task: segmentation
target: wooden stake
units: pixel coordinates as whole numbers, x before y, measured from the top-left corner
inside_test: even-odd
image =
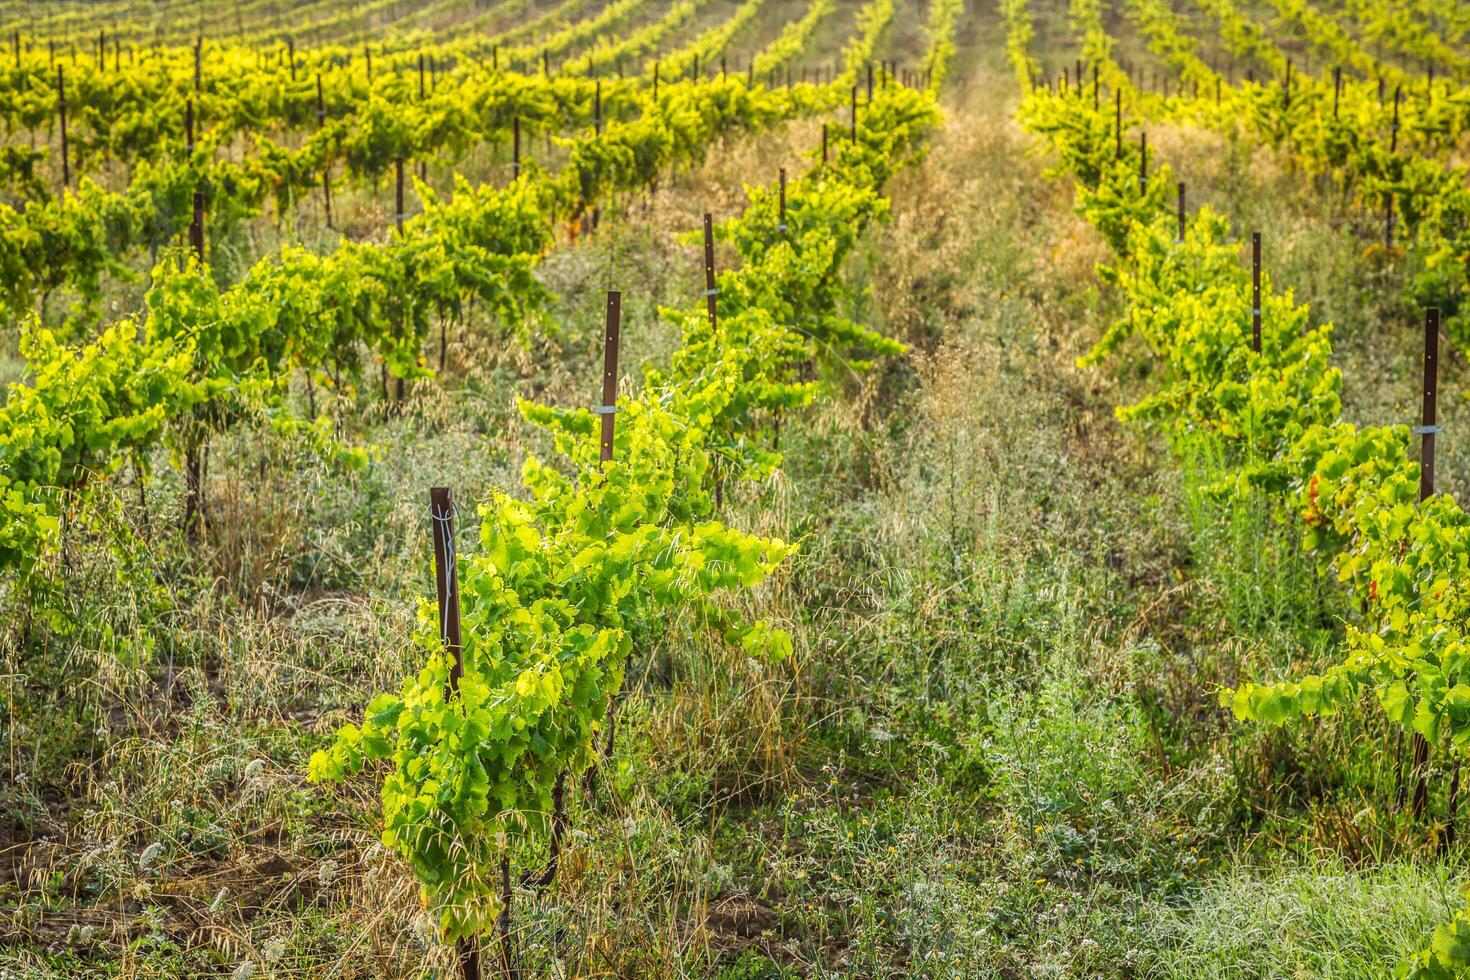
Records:
[[[1396,87],[1394,95],[1393,110],[1391,127],[1390,148],[1390,153],[1396,153],[1397,149],[1397,143],[1400,126],[1400,105],[1402,93],[1401,87]]]
[[[433,486],[430,491],[430,513],[434,546],[436,595],[441,643],[452,658],[445,693],[445,700],[450,702],[457,693],[464,666],[454,526],[455,513],[450,488]],[[462,980],[480,980],[479,942],[475,937],[457,939],[456,950]]]
[[[192,217],[189,229],[189,236],[192,250],[202,267],[205,261],[204,222],[205,201],[203,192],[196,189],[193,194],[193,206]]]
[[[1146,131],[1140,133],[1140,153],[1139,180],[1140,194],[1145,194],[1147,190],[1148,164],[1148,157],[1147,136]]]
[[[430,490],[434,541],[436,598],[439,614],[439,629],[441,642],[452,658],[445,693],[446,700],[451,699],[457,692],[464,670],[454,525],[455,512],[449,487],[434,487]]]
[[[417,59],[418,77],[418,96],[421,103],[426,97],[425,56],[420,52]],[[427,160],[419,160],[418,167],[420,180],[427,183]]]
[[[321,176],[324,205],[325,224],[328,228],[332,228],[332,207],[330,177],[330,166],[325,164]],[[325,117],[325,111],[323,85],[319,71],[316,75],[317,103],[317,117],[319,130],[324,127]]]
[[[713,342],[719,347],[717,308],[717,291],[714,260],[714,249],[711,213],[707,212],[703,215],[705,292],[708,324]],[[712,477],[714,485],[715,509],[720,510],[723,505],[723,476],[717,460],[712,470]]]
[[[520,973],[514,962],[513,943],[511,931],[511,912],[513,893],[511,885],[509,851],[503,854],[501,861],[501,880],[502,904],[496,920],[501,954],[501,969],[508,980],[520,980]],[[471,980],[465,972],[462,980]],[[478,980],[478,973],[473,980]]]
[[[405,205],[404,198],[404,159],[400,157],[395,160],[395,176],[396,180],[395,193],[395,202],[396,206],[395,217],[396,230],[401,235],[403,230]]]
[[[1123,155],[1122,97],[1122,90],[1118,88],[1115,92],[1115,157],[1120,160]]]
[[[1394,243],[1394,195],[1391,189],[1385,196],[1384,211],[1384,245],[1386,250],[1392,250]],[[1397,150],[1397,143],[1400,126],[1399,120],[1401,96],[1401,87],[1396,87],[1394,95],[1390,142],[1390,153],[1395,154]]]
[[[65,95],[64,72],[63,66],[57,65],[57,82],[60,143],[63,177],[62,186],[64,190],[69,185],[70,177],[69,156],[67,126],[67,103]]]
[[[1177,241],[1182,244],[1186,235],[1186,191],[1184,182],[1179,182],[1177,188],[1178,195],[1177,206],[1177,224],[1178,232]]]

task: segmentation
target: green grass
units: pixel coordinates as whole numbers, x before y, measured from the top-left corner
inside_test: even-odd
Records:
[[[1415,950],[1423,937],[1460,905],[1459,891],[1444,869],[1396,861],[1376,868],[1352,870],[1337,865],[1326,856],[1305,867],[1286,866],[1263,872],[1247,867],[1229,871],[1180,901],[1151,909],[1144,935],[1155,945],[1145,957],[1150,975],[1175,980],[1186,978],[1330,978],[1334,980],[1384,977],[1387,967]]]

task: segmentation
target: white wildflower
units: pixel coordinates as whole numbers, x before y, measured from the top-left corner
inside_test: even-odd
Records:
[[[151,865],[159,856],[163,849],[163,845],[161,841],[154,841],[145,848],[138,857],[138,865],[140,869],[145,869]]]

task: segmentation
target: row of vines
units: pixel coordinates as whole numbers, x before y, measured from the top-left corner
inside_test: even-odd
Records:
[[[337,388],[362,376],[367,355],[379,365],[384,384],[432,376],[423,349],[435,323],[444,331],[473,302],[515,335],[547,298],[533,270],[555,243],[554,229],[614,197],[650,186],[662,173],[700,158],[714,141],[736,133],[757,131],[846,102],[859,65],[870,59],[893,12],[892,0],[874,0],[864,31],[848,50],[845,74],[832,83],[771,91],[738,78],[670,83],[639,96],[640,113],[627,120],[613,120],[567,142],[565,166],[555,172],[528,167],[506,187],[460,185],[444,200],[418,185],[424,208],[381,243],[347,241],[326,256],[292,245],[258,261],[235,286],[221,287],[197,255],[170,252],[154,268],[144,311],[107,327],[93,340],[76,345],[33,323],[23,329],[22,346],[31,380],[13,386],[0,414],[0,564],[27,575],[53,548],[70,494],[125,463],[142,466],[152,448],[164,442],[185,462],[190,515],[200,515],[198,459],[210,436],[248,417],[305,438],[351,465],[362,461],[365,451],[336,445],[327,419],[296,419],[285,406],[292,377]],[[109,219],[67,194],[72,214],[105,237]],[[111,252],[95,243],[96,266],[110,262]],[[884,84],[864,109],[871,114],[883,92],[899,88]]]
[[[721,481],[759,481],[781,463],[770,437],[777,419],[810,403],[821,391],[822,364],[852,368],[903,348],[846,317],[842,264],[867,226],[887,213],[882,189],[891,173],[913,160],[939,119],[936,96],[951,50],[959,0],[936,0],[929,24],[933,81],[926,90],[886,85],[866,105],[854,135],[806,175],[776,188],[755,188],[746,212],[713,230],[740,255],[738,267],[718,273],[711,295],[695,309],[663,311],[684,337],[666,369],[649,374],[644,387],[594,411],[521,403],[523,417],[551,432],[562,462],[527,459],[522,474],[528,498],[501,492],[482,504],[479,549],[449,562],[464,605],[462,646],[448,650],[441,608],[424,606],[419,634],[426,664],[397,691],[373,700],[361,725],[350,725],[310,761],[313,781],[339,780],[382,759],[391,764],[382,786],[384,842],[411,862],[445,939],[459,942],[462,964],[477,962],[477,939],[501,926],[503,959],[510,959],[503,919],[510,900],[511,867],[547,853],[547,872],[516,879],[544,888],[553,879],[565,818],[565,788],[597,762],[596,736],[610,722],[630,652],[666,631],[674,612],[755,656],[781,657],[791,649],[788,636],[768,622],[743,620],[723,597],[768,581],[795,550],[787,542],[745,534],[717,520],[715,494]]]
[[[1201,96],[1149,96],[1131,87],[1112,59],[1094,4],[1073,3],[1093,63],[1119,99],[1114,105],[1033,85],[1036,70],[1028,51],[1032,28],[1024,0],[1006,0],[1008,48],[1024,90],[1019,119],[1044,139],[1076,184],[1077,209],[1104,236],[1118,260],[1101,272],[1124,300],[1124,311],[1082,363],[1097,363],[1136,336],[1163,366],[1157,391],[1117,414],[1163,431],[1176,446],[1205,444],[1214,463],[1210,492],[1224,499],[1256,497],[1302,527],[1302,552],[1350,589],[1362,619],[1348,626],[1340,663],[1319,674],[1221,692],[1223,701],[1238,717],[1274,724],[1361,708],[1367,695],[1399,729],[1460,757],[1470,742],[1470,651],[1465,626],[1470,608],[1462,585],[1470,568],[1470,517],[1448,495],[1421,494],[1421,467],[1411,458],[1408,426],[1358,427],[1341,418],[1340,373],[1330,364],[1332,326],[1312,323],[1308,308],[1263,279],[1257,299],[1228,219],[1206,207],[1185,219],[1173,208],[1174,181],[1167,165],[1149,170],[1144,148],[1122,138],[1124,91],[1131,119],[1246,126],[1318,166],[1352,174],[1364,194],[1387,193],[1424,209],[1413,214],[1415,247],[1435,252],[1464,246],[1446,236],[1446,215],[1465,194],[1463,172],[1417,154],[1386,152],[1374,134],[1383,115],[1367,82],[1338,88],[1297,75],[1289,87],[1249,85],[1226,90],[1215,73],[1190,53],[1161,4],[1132,0],[1128,5],[1156,49],[1207,86]],[[1470,914],[1461,913],[1399,970],[1407,977],[1445,977],[1470,964]],[[1425,145],[1449,146],[1462,125],[1463,107],[1435,98],[1400,120],[1414,120]],[[1425,299],[1445,304],[1452,334],[1463,343],[1464,259],[1451,279],[1441,275],[1437,291],[1418,281]],[[1442,174],[1432,195],[1414,175]],[[1425,256],[1424,269],[1444,268]]]

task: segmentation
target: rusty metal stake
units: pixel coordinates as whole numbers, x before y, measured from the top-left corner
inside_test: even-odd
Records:
[[[1421,502],[1434,495],[1435,475],[1435,437],[1440,428],[1437,422],[1437,372],[1440,311],[1436,308],[1427,308],[1425,318],[1421,423],[1414,431],[1421,439],[1420,477],[1419,498]],[[1415,782],[1412,800],[1412,812],[1415,822],[1423,819],[1427,805],[1427,766],[1429,750],[1427,739],[1418,731],[1412,733],[1412,758],[1411,769]]]
[[[204,225],[204,193],[196,189],[193,193],[193,206],[191,222],[189,226],[189,235],[191,248],[202,267],[205,260]]]
[[[1252,350],[1258,354],[1262,351],[1262,310],[1261,287],[1262,265],[1262,241],[1260,232],[1252,232]]]
[[[1386,195],[1384,217],[1384,244],[1386,250],[1392,250],[1394,242],[1394,195],[1391,189]],[[1398,135],[1400,127],[1399,116],[1401,96],[1401,88],[1396,87],[1394,95],[1393,109],[1390,144],[1390,153],[1395,155],[1397,148]]]
[[[715,274],[712,226],[712,215],[707,212],[703,216],[705,291],[708,324],[713,338],[717,330],[717,308],[716,303],[717,291]]]
[[[783,235],[787,233],[786,210],[786,197],[787,177],[786,170],[783,166],[779,171],[779,209],[778,232]]]
[[[405,213],[404,188],[404,159],[400,157],[395,160],[395,224],[397,232],[401,235],[403,230]]]
[[[1140,133],[1140,151],[1139,182],[1140,194],[1146,194],[1147,190],[1148,166],[1148,157],[1147,136],[1146,131]]]
[[[597,411],[601,416],[601,434],[600,461],[604,464],[613,460],[621,315],[621,291],[609,290],[606,297],[606,306],[602,402]]]
[[[615,430],[621,315],[621,291],[609,290],[606,295],[605,333],[601,403],[595,410],[601,417],[600,448],[600,462],[605,465],[614,459]],[[607,734],[601,755],[604,760],[612,758],[615,748],[617,705],[615,700],[610,700],[607,711]],[[584,788],[589,794],[595,792],[597,771],[595,766],[587,770],[584,781]]]
[[[1177,187],[1178,196],[1177,203],[1177,241],[1182,244],[1186,235],[1186,194],[1185,183],[1181,181]]]
[[[327,228],[332,228],[332,206],[330,176],[330,166],[325,164],[321,176],[324,205],[325,224]],[[316,75],[317,103],[317,118],[319,130],[324,127],[325,117],[325,111],[323,85],[319,71]]]

